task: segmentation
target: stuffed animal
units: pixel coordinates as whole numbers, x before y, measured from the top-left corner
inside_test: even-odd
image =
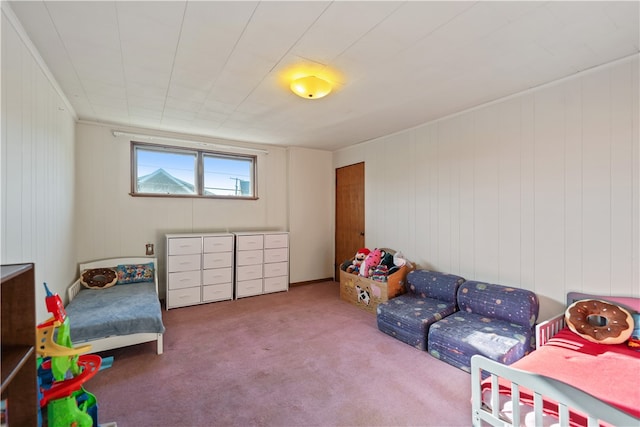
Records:
[[[366,278],[370,276],[373,272],[376,266],[378,266],[381,260],[382,254],[380,249],[376,248],[371,252],[367,255],[360,268],[359,275]]]
[[[403,253],[401,252],[396,252],[393,257],[393,264],[396,266],[400,267],[404,266],[407,262],[407,261]]]
[[[385,265],[388,269],[392,268],[394,265],[394,253],[391,253],[390,250],[386,249],[381,249],[382,255],[381,261],[380,263],[381,265]]]
[[[347,267],[346,271],[347,273],[358,274],[362,263],[370,252],[369,248],[360,248],[357,252],[351,264]]]
[[[381,263],[373,269],[373,273],[371,275],[371,279],[375,281],[383,282],[387,282],[388,271],[388,267],[385,265]]]

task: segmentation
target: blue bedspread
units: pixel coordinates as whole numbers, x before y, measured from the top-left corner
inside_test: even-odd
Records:
[[[113,286],[107,289],[93,290],[83,288],[73,300],[65,308],[69,320],[71,340],[77,342],[117,335],[127,335],[137,333],[163,333],[165,329],[162,320],[161,309],[154,282],[139,283]]]

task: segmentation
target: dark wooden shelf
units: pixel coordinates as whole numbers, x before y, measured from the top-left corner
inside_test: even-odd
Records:
[[[13,264],[11,265],[4,265],[0,266],[1,281],[4,282],[10,280],[23,273],[33,268],[32,264]]]
[[[23,368],[29,361],[35,350],[33,346],[2,346],[1,355],[2,353],[2,379],[1,392],[4,392],[5,389],[14,378],[16,374],[16,372]]]
[[[0,324],[1,338],[1,398],[8,400],[11,425],[22,426],[37,426],[39,407],[37,389],[36,358],[35,352],[36,338],[35,303],[35,277],[33,264],[16,264],[12,265],[2,265],[0,269],[0,310],[1,320]]]

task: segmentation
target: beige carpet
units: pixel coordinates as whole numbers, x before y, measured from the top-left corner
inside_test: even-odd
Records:
[[[100,372],[86,384],[86,389],[95,394],[98,400],[100,422],[117,422],[118,427],[141,426],[465,426],[471,425],[470,375],[378,331],[374,316],[339,299],[339,286],[335,281],[295,287],[287,292],[164,311],[165,333],[165,354],[156,356],[154,344],[145,344],[103,353],[114,356],[113,366]]]

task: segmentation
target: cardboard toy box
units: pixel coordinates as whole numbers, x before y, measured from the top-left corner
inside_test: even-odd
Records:
[[[406,275],[410,270],[407,265],[403,265],[398,271],[387,277],[387,282],[376,281],[356,275],[340,270],[340,296],[342,300],[349,302],[375,315],[378,304],[405,293],[405,285]]]

